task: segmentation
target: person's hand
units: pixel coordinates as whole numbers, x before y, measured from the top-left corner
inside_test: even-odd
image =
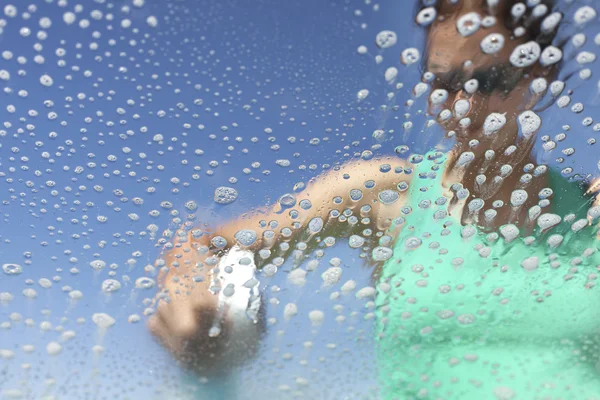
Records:
[[[148,326],[151,332],[173,355],[177,359],[187,366],[201,366],[211,354],[216,355],[219,351],[219,338],[210,338],[208,333],[215,319],[217,304],[217,297],[209,292],[206,277],[203,282],[195,282],[192,276],[193,271],[188,265],[200,257],[188,246],[171,249],[164,257],[165,265],[159,279],[163,286],[163,290],[155,297],[156,307],[155,314],[148,320]],[[179,266],[173,266],[175,260]]]
[[[210,375],[222,374],[255,354],[260,330],[259,324],[244,331],[244,336],[235,335],[239,321],[234,321],[218,308],[218,295],[208,290],[211,285],[211,273],[209,267],[204,266],[201,272],[196,271],[193,266],[203,260],[197,250],[187,245],[170,250],[164,257],[168,271],[163,273],[159,280],[163,285],[163,289],[155,299],[157,305],[155,314],[149,319],[148,326],[151,332],[172,355],[187,368],[205,376]],[[172,267],[175,260],[178,267]]]
[[[595,196],[591,205],[590,208],[600,206],[600,177],[596,177],[591,183],[589,187],[586,192],[586,195],[593,195]],[[588,212],[587,220],[590,225],[596,223],[594,216]],[[595,237],[600,241],[600,229]],[[600,228],[600,221],[596,227]]]

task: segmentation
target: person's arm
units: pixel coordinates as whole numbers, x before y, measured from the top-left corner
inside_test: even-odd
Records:
[[[302,192],[295,194],[295,206],[282,212],[280,205],[252,211],[215,229],[214,233],[194,238],[191,232],[181,235],[177,235],[172,247],[156,263],[162,267],[159,279],[163,289],[156,297],[157,305],[155,315],[148,320],[151,331],[175,357],[185,365],[205,374],[220,372],[234,363],[248,359],[256,350],[256,346],[261,333],[264,329],[263,322],[257,323],[253,332],[246,334],[246,350],[233,354],[229,333],[235,329],[235,321],[227,320],[223,322],[223,328],[218,336],[210,337],[209,332],[216,314],[218,297],[209,290],[211,286],[210,271],[216,264],[217,256],[235,244],[252,251],[271,248],[282,241],[297,241],[299,237],[308,242],[315,235],[325,236],[342,223],[338,218],[330,217],[331,210],[360,209],[368,204],[370,211],[362,214],[370,219],[356,224],[362,229],[369,227],[381,230],[387,229],[398,212],[403,193],[391,204],[382,204],[378,195],[387,189],[399,192],[398,185],[402,182],[409,183],[411,175],[403,171],[407,163],[393,156],[365,161],[351,161],[325,173],[308,184]],[[240,230],[254,230],[258,239],[249,246],[243,246],[235,237]],[[210,240],[219,235],[227,241],[226,246],[217,248]],[[311,230],[308,226],[319,227],[319,221],[315,219],[321,219],[323,227],[320,231]],[[373,181],[374,187],[365,187],[367,181]],[[293,218],[290,210],[295,210],[298,214]],[[363,193],[359,199],[355,189]]]
[[[284,211],[279,204],[265,208],[253,210],[217,228],[212,236],[221,236],[227,240],[228,245],[236,244],[235,234],[241,230],[255,230],[258,239],[253,245],[246,247],[253,251],[272,247],[283,240],[292,240],[303,234],[312,234],[324,235],[331,226],[338,223],[338,219],[329,215],[334,209],[341,213],[346,209],[356,210],[368,204],[372,209],[368,212],[371,221],[370,226],[383,230],[389,226],[392,216],[397,214],[397,202],[392,206],[388,207],[379,200],[379,194],[387,189],[399,192],[397,185],[403,181],[409,182],[412,175],[403,172],[407,162],[393,157],[371,159],[368,161],[352,161],[342,165],[337,169],[329,171],[311,181],[303,191],[295,195],[295,206]],[[313,219],[313,226],[319,226],[317,219],[323,221],[323,230],[317,232],[309,230],[309,224]],[[353,201],[350,192],[356,189],[360,190],[362,198]],[[310,208],[304,209],[300,206],[306,201],[310,202]],[[369,181],[374,181],[374,186],[370,188],[364,186]],[[292,210],[297,212],[297,216],[293,219]]]
[[[600,177],[596,177],[591,183],[589,187],[585,193],[589,195],[594,194],[594,199],[590,207],[591,208],[600,206]],[[596,221],[593,215],[588,214],[587,218],[589,225],[593,225],[595,222],[598,229],[596,236],[596,240],[600,240],[600,221]]]

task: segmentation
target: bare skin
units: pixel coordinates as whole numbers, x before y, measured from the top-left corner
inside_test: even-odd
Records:
[[[222,236],[230,244],[236,243],[234,234],[241,229],[254,229],[260,237],[250,250],[270,249],[282,240],[291,241],[306,231],[307,223],[314,218],[320,218],[327,222],[329,213],[335,204],[331,200],[338,195],[344,199],[343,203],[335,205],[338,209],[355,208],[368,204],[372,206],[373,226],[380,230],[386,229],[397,212],[397,204],[384,205],[376,199],[380,190],[395,189],[401,180],[410,180],[408,175],[394,173],[395,168],[404,168],[407,163],[394,157],[373,160],[347,163],[338,169],[328,172],[307,186],[296,198],[297,203],[308,199],[313,205],[308,211],[298,208],[299,216],[293,220],[287,212],[280,213],[279,207],[257,210],[217,228],[211,236],[205,235],[196,240],[189,233],[183,243],[178,243],[163,256],[165,266],[172,266],[158,278],[163,285],[163,293],[167,293],[170,301],[164,301],[160,295],[156,299],[157,304],[156,313],[149,321],[149,329],[175,357],[190,367],[206,375],[222,372],[223,369],[247,358],[251,354],[227,354],[229,332],[232,328],[230,321],[226,321],[222,332],[218,337],[210,338],[208,333],[214,317],[218,298],[209,291],[210,279],[195,283],[193,277],[200,275],[208,276],[209,266],[199,268],[195,265],[204,263],[213,251],[202,254],[197,248],[210,245],[211,237]],[[352,202],[347,193],[356,188],[363,188],[363,197],[359,202]],[[255,334],[247,339],[247,348],[257,341],[264,327],[257,323]],[[292,234],[285,237],[280,232],[285,227],[293,228],[293,224],[299,224],[298,228],[292,230]],[[364,182],[368,180],[373,180],[377,183],[374,189],[364,189]],[[391,171],[385,173],[380,171],[381,164],[389,164]],[[272,239],[265,238],[265,232],[271,230],[276,234]],[[335,227],[336,222],[324,226],[325,232]],[[174,261],[178,262],[178,267],[172,267]],[[349,179],[343,178],[346,173]]]
[[[311,237],[306,228],[312,218],[321,218],[325,224],[320,236],[326,236],[338,228],[338,219],[329,217],[330,210],[359,209],[365,205],[371,206],[368,224],[358,223],[360,231],[368,227],[381,231],[387,230],[405,198],[401,193],[399,201],[389,205],[381,204],[377,195],[384,190],[397,188],[400,182],[410,183],[411,175],[394,171],[410,167],[409,163],[396,157],[383,158],[348,162],[322,175],[308,184],[304,190],[296,195],[296,204],[308,199],[313,205],[307,210],[297,207],[298,215],[294,220],[287,211],[281,212],[279,206],[256,210],[217,228],[213,234],[194,238],[189,234],[163,253],[164,266],[160,279],[162,290],[156,299],[156,314],[149,319],[149,329],[172,354],[184,364],[204,375],[219,374],[253,355],[264,327],[262,322],[255,324],[255,331],[245,339],[245,351],[234,351],[229,340],[229,332],[235,328],[231,321],[224,321],[224,329],[218,337],[210,337],[208,332],[215,315],[218,297],[210,292],[210,278],[198,283],[193,278],[199,275],[207,277],[212,266],[206,264],[207,259],[226,250],[213,248],[210,241],[213,236],[221,236],[227,240],[228,246],[236,244],[235,233],[242,229],[254,229],[260,237],[249,250],[271,249],[281,242],[309,241]],[[473,186],[474,175],[482,173],[480,168],[447,168],[442,183],[448,197],[452,197],[449,186],[459,182],[479,197],[509,202],[511,192],[517,187],[525,164],[532,162],[530,143],[517,143],[518,126],[517,118],[520,113],[533,107],[540,99],[530,93],[529,86],[533,79],[540,76],[551,78],[551,73],[536,66],[527,71],[519,71],[519,80],[508,94],[497,91],[487,94],[479,93],[469,94],[462,90],[451,91],[446,103],[435,107],[431,105],[429,111],[434,117],[442,108],[452,109],[459,99],[469,100],[470,109],[466,115],[472,121],[468,127],[461,127],[455,116],[442,124],[447,132],[456,132],[459,144],[446,156],[450,166],[463,151],[472,151],[477,159],[482,159],[485,150],[493,149],[499,156],[486,171],[487,176],[497,175],[501,164],[510,164],[514,172],[504,177],[499,190],[487,191]],[[511,31],[499,23],[491,30],[481,30],[469,37],[461,37],[456,30],[456,20],[462,15],[475,10],[486,16],[485,0],[465,0],[460,9],[441,7],[439,11],[440,18],[431,26],[427,46],[427,69],[440,77],[435,81],[434,88],[448,88],[458,72],[463,83],[479,71],[488,69],[495,65],[506,64],[514,47],[525,42],[526,38],[510,40]],[[506,113],[507,123],[499,138],[486,141],[482,134],[483,121],[492,112]],[[501,33],[507,38],[504,48],[497,55],[484,55],[478,47],[484,36],[492,32]],[[519,223],[521,217],[510,214],[508,206],[499,210],[492,229],[507,223]],[[502,159],[502,153],[509,144],[518,144],[521,154]],[[541,179],[525,189],[534,195],[548,183]],[[463,201],[450,211],[457,220],[462,220]],[[351,201],[349,191],[360,188],[364,196],[358,201]],[[471,139],[481,139],[481,146],[466,148]],[[600,178],[591,184],[590,193],[600,190]],[[376,185],[366,190],[364,182],[372,179]],[[282,228],[291,228],[291,235],[282,234]],[[380,167],[389,164],[389,172],[382,172]],[[498,16],[507,13],[507,9],[497,9]],[[340,196],[343,202],[335,204],[332,199]],[[600,195],[593,203],[600,206]],[[399,232],[386,232],[394,237]],[[465,66],[467,60],[472,62]]]

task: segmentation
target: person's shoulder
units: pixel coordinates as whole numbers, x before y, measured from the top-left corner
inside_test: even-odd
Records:
[[[593,200],[593,195],[588,190],[589,186],[584,180],[574,178],[564,177],[559,170],[550,168],[548,172],[549,176],[549,187],[553,190],[552,199],[552,211],[560,215],[586,213]]]

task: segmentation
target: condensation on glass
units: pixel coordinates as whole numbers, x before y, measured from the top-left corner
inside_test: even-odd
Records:
[[[596,149],[600,95],[596,54],[600,41],[600,23],[596,2],[557,0],[419,0],[400,2],[355,1],[253,2],[126,0],[4,2],[0,9],[0,256],[0,399],[302,399],[600,399],[600,289],[596,287],[600,264],[600,163]]]

